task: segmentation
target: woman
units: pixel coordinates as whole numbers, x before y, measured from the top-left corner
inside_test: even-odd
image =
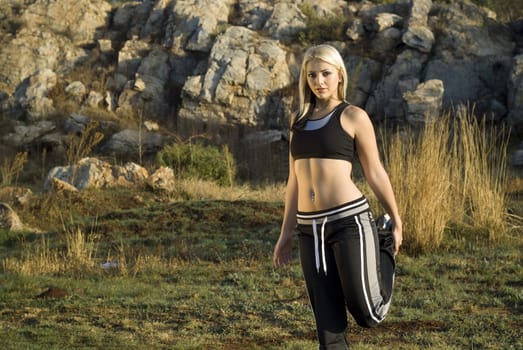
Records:
[[[347,75],[342,57],[334,47],[327,45],[318,45],[307,50],[301,68],[299,86],[299,111],[292,116],[288,182],[285,197],[285,207],[280,236],[274,250],[273,262],[276,268],[288,263],[291,257],[293,229],[298,228],[300,258],[309,298],[315,318],[319,345],[319,349],[348,349],[348,344],[345,335],[347,324],[346,306],[359,325],[372,328],[383,320],[389,308],[394,278],[395,257],[402,242],[402,224],[389,178],[380,160],[373,126],[366,112],[362,109],[345,102]],[[351,179],[352,164],[356,151],[368,183],[382,205],[392,219],[393,225],[392,233],[378,236],[375,223],[367,201]]]

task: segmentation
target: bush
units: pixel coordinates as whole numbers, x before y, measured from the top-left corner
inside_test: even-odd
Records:
[[[199,144],[187,143],[179,143],[164,147],[158,154],[157,158],[158,162],[161,166],[167,166],[173,168],[176,175],[185,178],[196,178],[204,180],[211,180],[223,185],[233,186],[236,173],[236,165],[234,159],[227,146],[224,146],[221,150],[214,146],[207,146]]]
[[[506,220],[508,212],[506,192],[507,188],[506,155],[508,136],[505,130],[488,125],[486,120],[478,121],[472,108],[460,111],[453,119],[448,115],[441,116],[433,123],[427,123],[421,131],[411,130],[406,133],[396,133],[392,135],[384,135],[385,161],[397,199],[400,212],[403,216],[404,237],[407,244],[406,248],[412,253],[420,253],[436,249],[442,242],[445,229],[450,226],[462,226],[470,228],[477,241],[497,242],[504,238],[507,231]]]
[[[330,41],[341,41],[345,40],[344,34],[347,24],[347,18],[343,15],[334,15],[321,16],[317,14],[311,5],[306,4],[300,7],[301,10],[307,18],[306,28],[298,34],[298,39],[301,44],[307,46],[313,44],[317,44]]]

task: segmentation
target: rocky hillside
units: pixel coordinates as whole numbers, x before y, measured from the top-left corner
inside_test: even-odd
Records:
[[[397,125],[419,125],[448,111],[473,106],[477,115],[510,126],[520,139],[523,133],[523,22],[501,23],[494,12],[465,0],[434,2],[430,0],[399,0],[385,4],[363,1],[323,0],[272,1],[234,0],[155,0],[109,2],[101,0],[8,0],[0,3],[0,135],[2,147],[9,151],[24,149],[37,152],[46,151],[48,158],[60,159],[65,151],[63,146],[70,134],[80,135],[90,121],[96,120],[104,138],[96,151],[116,157],[134,157],[138,148],[145,154],[153,154],[168,142],[184,140],[195,135],[203,135],[217,143],[228,143],[246,169],[265,169],[276,153],[286,160],[285,142],[288,126],[288,114],[296,105],[296,86],[301,54],[308,44],[329,41],[343,53],[351,79],[349,101],[365,108],[376,122],[385,121]]]

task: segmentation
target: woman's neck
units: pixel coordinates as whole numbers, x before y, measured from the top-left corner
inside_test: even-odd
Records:
[[[313,107],[312,112],[312,116],[315,117],[321,116],[325,115],[331,111],[343,101],[339,100],[329,100],[327,101],[316,101]]]

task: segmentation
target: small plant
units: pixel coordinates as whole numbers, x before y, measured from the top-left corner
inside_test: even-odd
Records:
[[[346,27],[347,18],[343,15],[335,15],[335,14],[324,16],[318,15],[311,5],[307,4],[300,7],[300,9],[307,18],[306,28],[298,34],[298,39],[301,44],[307,46],[312,44],[316,44],[328,41],[344,41],[344,34]]]
[[[221,185],[233,186],[236,173],[236,165],[234,159],[227,146],[223,146],[221,150],[215,146],[207,146],[197,143],[178,143],[166,147],[158,153],[157,159],[160,166],[167,166],[173,168],[176,174],[183,178],[189,178],[193,177],[198,179],[215,181]]]
[[[79,267],[77,268],[87,267],[91,267],[95,265],[94,259],[95,247],[94,237],[93,233],[86,233],[79,227],[68,229],[65,231],[66,249],[65,256],[69,265]]]
[[[20,152],[15,155],[13,159],[4,159],[4,160],[0,169],[0,174],[2,178],[1,184],[5,186],[13,184],[13,179],[16,184],[19,175],[28,159],[28,152]]]
[[[79,137],[75,135],[71,134],[69,137],[66,147],[67,151],[66,158],[67,156],[67,164],[72,165],[76,163],[81,159],[85,157],[90,154],[92,150],[97,144],[101,142],[104,136],[103,134],[97,131],[98,122],[92,121],[87,124],[85,128]]]

